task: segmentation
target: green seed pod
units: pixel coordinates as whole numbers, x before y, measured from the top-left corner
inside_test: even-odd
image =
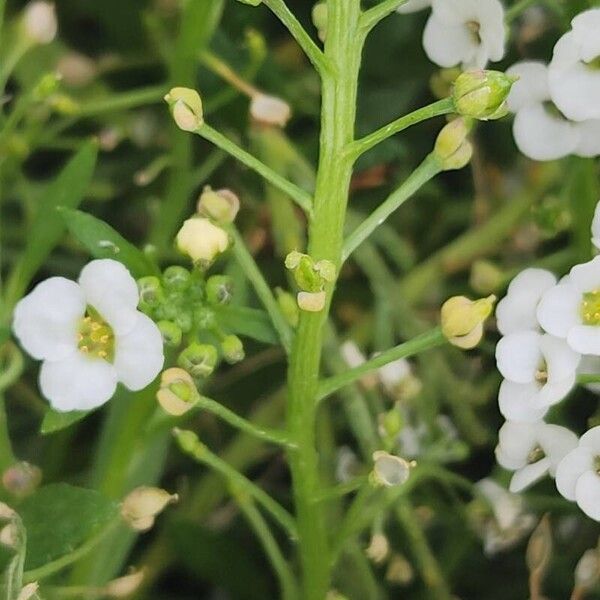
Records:
[[[177,360],[178,365],[196,378],[201,377],[207,377],[212,374],[217,364],[218,358],[218,354],[216,348],[211,345],[194,342],[181,352]]]
[[[206,295],[208,303],[215,305],[228,305],[232,300],[234,283],[231,277],[223,275],[216,275],[209,278],[206,283]]]

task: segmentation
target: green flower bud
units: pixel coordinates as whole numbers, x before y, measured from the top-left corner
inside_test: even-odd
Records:
[[[177,428],[173,428],[173,434],[180,449],[185,453],[189,455],[200,459],[204,453],[205,447],[199,439],[196,433],[188,430],[181,430]]]
[[[162,320],[157,323],[158,327],[160,331],[165,345],[171,347],[177,347],[181,344],[182,340],[182,329],[176,324],[170,321]]]
[[[39,80],[33,91],[33,95],[37,101],[41,101],[47,98],[57,91],[59,87],[60,78],[57,73],[47,73]]]
[[[307,255],[294,251],[289,253],[285,260],[285,266],[293,272],[294,278],[298,286],[302,291],[311,292],[320,292],[324,284],[324,278],[316,269],[312,258]]]
[[[229,364],[234,364],[244,359],[245,354],[242,342],[236,335],[227,335],[221,342],[221,348],[225,359]]]
[[[171,89],[164,99],[168,104],[174,120],[179,128],[185,131],[193,132],[200,128],[204,123],[202,102],[198,93],[194,90],[182,87],[176,87]]]
[[[280,288],[276,288],[277,301],[285,319],[293,329],[297,327],[299,320],[299,310],[297,302],[293,295],[286,291]]]
[[[157,308],[164,301],[164,292],[159,278],[154,276],[143,277],[137,281],[140,298],[140,304],[151,309]]]
[[[232,301],[234,283],[232,277],[221,275],[216,275],[209,278],[206,283],[206,298],[209,303],[215,305],[227,305]]]
[[[174,321],[177,326],[181,329],[184,334],[190,333],[192,329],[193,325],[193,318],[189,311],[183,310],[178,313]]]
[[[189,287],[191,276],[190,272],[182,266],[170,266],[163,272],[163,282],[167,290],[177,292],[186,290]]]
[[[469,123],[463,118],[460,117],[453,120],[443,128],[437,138],[434,150],[434,155],[438,160],[443,170],[451,170],[460,169],[466,166],[469,162],[472,156],[473,150],[471,143],[467,139],[470,129]]]
[[[485,70],[463,72],[454,83],[453,97],[456,110],[461,115],[480,120],[495,120],[503,117],[508,113],[507,98],[513,85],[517,79],[502,72]]]
[[[196,378],[201,377],[207,377],[212,374],[217,364],[218,358],[218,354],[216,348],[211,345],[194,342],[181,352],[177,360],[177,364],[186,371]]]
[[[237,195],[229,189],[213,190],[207,185],[198,199],[197,210],[201,215],[211,218],[220,223],[230,223],[234,221],[240,207],[240,201]]]
[[[198,307],[194,314],[194,321],[198,328],[202,330],[213,330],[217,325],[217,320],[215,312],[211,309],[207,307]]]

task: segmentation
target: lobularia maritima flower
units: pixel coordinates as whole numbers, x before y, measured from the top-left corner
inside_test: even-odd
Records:
[[[35,358],[43,361],[39,380],[42,393],[57,411],[89,410],[104,404],[114,395],[118,381],[133,391],[142,389],[151,383],[162,369],[164,361],[162,339],[158,328],[152,320],[138,310],[139,294],[137,284],[125,266],[113,259],[93,260],[84,267],[77,282],[61,277],[53,277],[38,284],[15,308],[13,329],[23,348]]]
[[[507,71],[507,75],[513,75],[519,78],[514,84],[508,98],[508,107],[515,115],[513,130],[515,141],[520,151],[530,158],[540,161],[554,160],[573,154],[585,157],[592,157],[600,155],[600,119],[570,120],[561,113],[556,104],[549,80],[550,69],[543,63],[538,61],[524,61],[514,65]]]

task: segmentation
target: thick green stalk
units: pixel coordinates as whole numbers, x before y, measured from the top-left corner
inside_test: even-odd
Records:
[[[340,267],[344,224],[352,171],[352,161],[346,157],[345,149],[353,142],[358,78],[362,48],[358,25],[360,14],[360,0],[328,0],[328,32],[324,55],[333,68],[322,75],[322,110],[320,156],[312,217],[309,230],[309,254],[316,260],[327,259]],[[324,333],[333,286],[327,288],[328,301],[326,309],[318,313],[304,312],[301,317],[291,356],[288,377],[288,429],[299,445],[298,450],[289,453],[299,532],[299,548],[303,572],[304,600],[324,600],[329,584],[329,545],[322,507],[313,500],[320,488],[318,456],[315,444],[315,426],[317,406],[317,394]]]

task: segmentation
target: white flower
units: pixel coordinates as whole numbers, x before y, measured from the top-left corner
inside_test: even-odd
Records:
[[[164,360],[161,334],[153,321],[137,310],[139,296],[136,282],[122,264],[113,260],[93,260],[83,269],[77,283],[61,277],[52,277],[37,285],[32,292],[20,301],[15,308],[13,328],[22,346],[35,358],[44,361],[40,373],[40,389],[57,411],[89,410],[102,405],[113,396],[118,381],[131,390],[140,390],[152,382],[162,368]]]
[[[515,471],[510,483],[509,490],[514,493],[520,492],[547,474],[554,476],[559,463],[577,444],[577,436],[566,428],[541,422],[531,423],[518,423],[508,420],[501,428],[499,432],[499,443],[496,449],[496,457],[499,464],[506,469]]]
[[[498,61],[503,58],[505,41],[504,10],[499,0],[432,0],[432,13],[427,23],[423,36],[424,49],[429,58],[441,67],[451,67],[461,64],[466,68],[483,68],[490,61]]]
[[[600,57],[600,7],[580,13],[572,20],[572,30],[562,36],[555,46],[552,60],[549,66],[549,81],[553,100],[566,117],[575,121],[583,121],[591,119],[600,119],[600,70],[598,64]]]
[[[270,125],[274,126],[285,127],[292,115],[290,105],[282,99],[262,93],[257,93],[252,97],[250,107],[250,114],[253,120],[264,125]]]
[[[568,279],[546,292],[539,304],[537,313],[540,324],[550,334],[565,339],[572,349],[582,354],[600,355],[600,255],[591,261],[572,267]]]
[[[576,502],[584,513],[596,521],[600,521],[600,477],[599,473],[600,463],[600,427],[594,427],[588,431],[580,438],[578,447],[574,449],[565,456],[558,466],[556,473],[556,485],[559,492],[567,499]]]
[[[514,64],[506,73],[520,77],[512,87],[508,100],[509,109],[515,113],[513,132],[516,144],[521,152],[530,158],[541,161],[554,160],[572,154],[587,157],[592,157],[600,154],[600,120],[586,120],[582,122],[575,122],[567,119],[552,102],[549,80],[549,69],[545,64],[535,61],[527,61]]]
[[[600,250],[600,202],[598,202],[596,206],[594,215],[591,227],[591,239],[592,243],[596,248]]]
[[[501,339],[496,347],[496,356],[498,369],[505,378],[501,385],[499,395],[500,412],[509,420],[521,422],[535,422],[542,418],[550,406],[562,400],[569,392],[575,384],[577,367],[581,356],[572,350],[565,341],[547,334],[543,334],[533,331],[525,331],[511,334]]]
[[[25,7],[23,15],[23,25],[26,35],[34,42],[38,44],[46,44],[53,41],[57,32],[57,22],[55,8],[54,4],[43,0],[34,0]]]
[[[496,310],[497,327],[501,334],[506,335],[519,331],[539,329],[536,313],[538,304],[542,296],[547,290],[556,285],[556,277],[550,272],[544,269],[530,268],[523,271],[513,279],[508,288],[507,294],[498,304]]]
[[[397,10],[399,13],[409,13],[416,12],[422,10],[431,6],[432,0],[409,0],[405,4],[401,5]]]

